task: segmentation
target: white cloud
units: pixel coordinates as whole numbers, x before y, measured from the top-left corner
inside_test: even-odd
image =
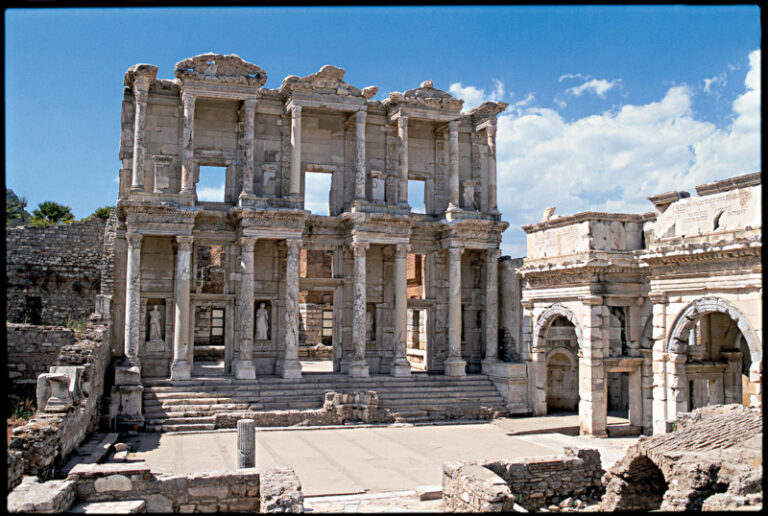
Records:
[[[494,89],[490,94],[486,94],[485,90],[470,85],[465,87],[459,82],[451,84],[448,91],[457,98],[464,100],[463,111],[467,111],[487,101],[496,102],[503,100],[505,92],[504,85],[499,79],[493,79]],[[514,94],[510,92],[510,97]]]
[[[627,104],[611,111],[589,116],[569,122],[553,109],[526,105],[501,113],[498,124],[498,208],[511,226],[504,235],[503,251],[513,256],[522,256],[525,252],[525,236],[519,226],[539,221],[544,208],[555,205],[559,214],[565,215],[587,210],[639,213],[653,210],[647,196],[671,190],[692,190],[698,184],[760,170],[760,92],[761,52],[757,50],[750,54],[750,70],[745,79],[746,91],[732,103],[733,118],[731,124],[721,128],[697,118],[692,108],[693,90],[684,84],[671,86],[661,100],[640,105]]]
[[[587,92],[591,92],[604,99],[606,93],[620,83],[621,79],[610,81],[603,79],[591,79],[577,86],[568,89],[567,92],[575,96],[580,96]]]
[[[712,87],[724,86],[727,84],[726,75],[724,71],[712,77],[704,79],[704,85],[703,90],[707,93],[712,93]]]
[[[221,202],[224,198],[224,191],[225,187],[223,183],[219,187],[214,187],[206,186],[197,188],[197,195],[199,200],[202,201]]]

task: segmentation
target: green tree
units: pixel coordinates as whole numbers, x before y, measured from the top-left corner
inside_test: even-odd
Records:
[[[37,209],[33,211],[31,221],[33,225],[68,224],[74,221],[74,216],[71,212],[71,208],[52,201],[44,201],[39,204]]]
[[[27,201],[25,197],[18,197],[11,189],[6,189],[6,224],[9,225],[23,224],[29,219],[29,215],[25,210],[27,205]]]
[[[106,221],[108,218],[111,211],[112,210],[116,208],[113,206],[105,206],[95,210],[95,212],[90,216],[94,216],[99,218],[102,220]]]

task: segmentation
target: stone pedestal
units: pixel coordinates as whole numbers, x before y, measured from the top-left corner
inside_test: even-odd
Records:
[[[444,361],[445,367],[445,376],[460,377],[466,375],[466,362],[462,359],[455,357],[450,357]]]
[[[349,376],[356,378],[362,378],[369,377],[369,366],[366,360],[360,361],[354,361],[350,362],[349,367]]]
[[[68,375],[61,373],[44,373],[39,376],[46,381],[49,395],[43,406],[38,407],[46,412],[65,412],[73,405],[73,400],[69,390],[70,378]]]

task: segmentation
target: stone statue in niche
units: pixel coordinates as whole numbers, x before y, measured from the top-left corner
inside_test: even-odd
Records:
[[[463,205],[464,209],[469,210],[476,210],[475,201],[475,186],[474,182],[470,181],[465,181],[463,185]]]
[[[273,168],[264,167],[263,174],[263,187],[262,189],[264,197],[274,197],[276,194],[276,182],[275,178],[276,172]]]
[[[366,311],[366,341],[375,341],[375,324],[374,315],[372,311]]]
[[[162,341],[162,315],[159,310],[158,305],[154,305],[152,309],[149,314],[150,315],[149,332],[149,341]]]
[[[268,340],[268,323],[269,315],[264,302],[261,302],[256,312],[256,340]]]

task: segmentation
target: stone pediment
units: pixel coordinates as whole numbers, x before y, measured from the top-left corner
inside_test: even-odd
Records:
[[[508,103],[500,102],[485,102],[480,105],[470,110],[466,114],[471,117],[476,123],[485,119],[494,118],[502,112],[508,107]]]
[[[322,94],[371,98],[379,90],[374,85],[361,90],[344,82],[343,79],[346,70],[332,65],[325,65],[316,73],[303,77],[299,77],[295,75],[290,75],[284,79],[279,89],[282,92],[290,93],[293,92],[308,92],[318,94]]]
[[[407,105],[432,108],[454,110],[460,110],[463,105],[463,101],[442,90],[435,88],[432,81],[424,81],[419,88],[410,89],[404,93],[394,92],[390,93],[389,98],[384,101],[385,105],[393,106],[400,105]]]
[[[204,81],[216,81],[228,83],[245,84],[258,87],[263,86],[267,79],[266,72],[258,66],[247,62],[235,54],[226,55],[211,53],[207,53],[185,59],[177,63],[174,68],[175,76],[179,79],[184,80],[188,79]]]

